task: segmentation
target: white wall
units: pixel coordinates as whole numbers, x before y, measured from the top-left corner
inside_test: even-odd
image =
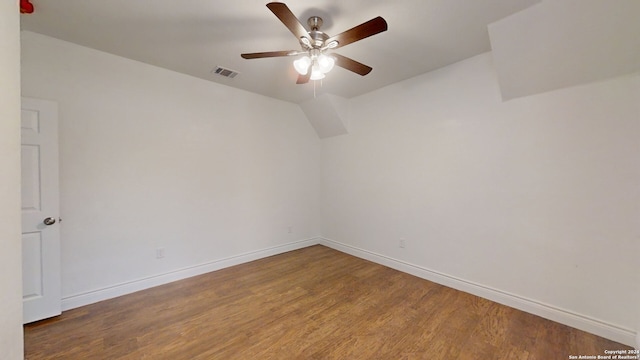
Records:
[[[22,94],[26,96],[59,101],[60,135],[62,274],[63,296],[69,308],[70,299],[131,282],[287,244],[319,236],[320,142],[301,110],[295,105],[198,79],[29,32],[22,32]],[[156,250],[164,247],[166,258],[156,260]]]
[[[502,103],[489,53],[351,100],[350,134],[323,140],[322,145],[297,106],[178,74],[31,33],[23,33],[23,95],[56,100],[60,103],[63,293],[67,299],[108,287],[315,236],[321,231],[331,240],[495,290],[630,333],[640,317],[640,278],[636,270],[639,241],[640,173],[638,149],[640,77],[631,76]],[[155,247],[165,247],[166,259],[155,260]],[[399,237],[406,238],[406,249],[397,248]],[[320,200],[322,207],[322,225],[318,221]]]
[[[10,360],[23,359],[22,306],[21,243],[20,232],[21,225],[20,204],[20,48],[19,25],[19,9],[16,1],[1,1],[0,6],[0,168],[0,298],[0,358]]]
[[[640,308],[640,276],[637,265],[640,243],[640,109],[637,105],[640,80],[638,75],[502,102],[490,54],[484,54],[433,72],[398,83],[351,100],[350,134],[323,140],[323,235],[330,240],[401,263],[407,263],[456,279],[463,288],[471,283],[491,292],[583,322],[618,332],[626,343],[632,343]],[[399,248],[399,238],[405,238],[406,248]]]

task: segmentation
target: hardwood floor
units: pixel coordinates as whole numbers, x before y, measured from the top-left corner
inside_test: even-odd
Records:
[[[61,316],[25,326],[25,359],[444,359],[568,359],[570,355],[602,355],[604,350],[632,348],[557,323],[452,289],[320,246],[314,246],[207,274],[64,312]]]

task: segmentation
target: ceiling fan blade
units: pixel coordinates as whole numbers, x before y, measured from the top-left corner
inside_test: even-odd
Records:
[[[334,53],[330,54],[336,59],[335,65],[339,66],[346,69],[363,76],[366,75],[372,71],[372,68],[368,66],[354,60],[350,58]]]
[[[297,84],[305,84],[309,82],[312,72],[312,64],[310,64],[305,75],[299,75],[297,80],[296,83]]]
[[[309,35],[307,31],[297,18],[291,11],[286,4],[277,2],[271,2],[266,5],[280,20],[296,37],[299,42],[301,38],[307,38],[309,41]]]
[[[388,27],[386,21],[381,17],[377,17],[366,22],[335,36],[331,37],[324,42],[327,44],[337,40],[338,44],[335,48],[341,47],[379,33],[386,31]]]
[[[298,51],[292,50],[288,50],[284,51],[277,51],[267,52],[247,53],[241,54],[241,57],[245,59],[267,58],[272,57],[277,57],[292,56],[298,54]]]

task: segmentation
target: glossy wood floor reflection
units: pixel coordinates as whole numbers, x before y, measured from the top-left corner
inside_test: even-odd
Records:
[[[147,290],[65,312],[59,317],[25,326],[25,359],[432,359],[568,359],[569,355],[599,355],[606,349],[631,349],[623,345],[504,306],[320,246],[313,246]]]

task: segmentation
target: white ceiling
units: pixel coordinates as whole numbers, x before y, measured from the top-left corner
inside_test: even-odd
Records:
[[[104,1],[64,0],[48,1],[32,0],[36,9],[32,15],[21,15],[22,29],[35,32],[208,80],[299,104],[314,97],[314,84],[295,85],[296,75],[292,65],[292,58],[242,59],[240,53],[282,50],[297,50],[299,46],[296,39],[266,6],[267,0],[244,0],[240,1],[204,0],[181,1],[171,0],[114,0]],[[335,35],[377,16],[383,16],[388,24],[388,31],[336,50],[337,52],[373,67],[373,72],[363,77],[337,67],[315,88],[318,94],[326,93],[350,98],[491,50],[487,25],[537,3],[541,0],[407,0],[393,1],[371,0],[317,0],[312,1],[290,1],[287,5],[305,26],[308,16],[319,15],[325,20],[322,30],[330,35]],[[240,72],[236,78],[230,79],[210,74],[216,65]]]

